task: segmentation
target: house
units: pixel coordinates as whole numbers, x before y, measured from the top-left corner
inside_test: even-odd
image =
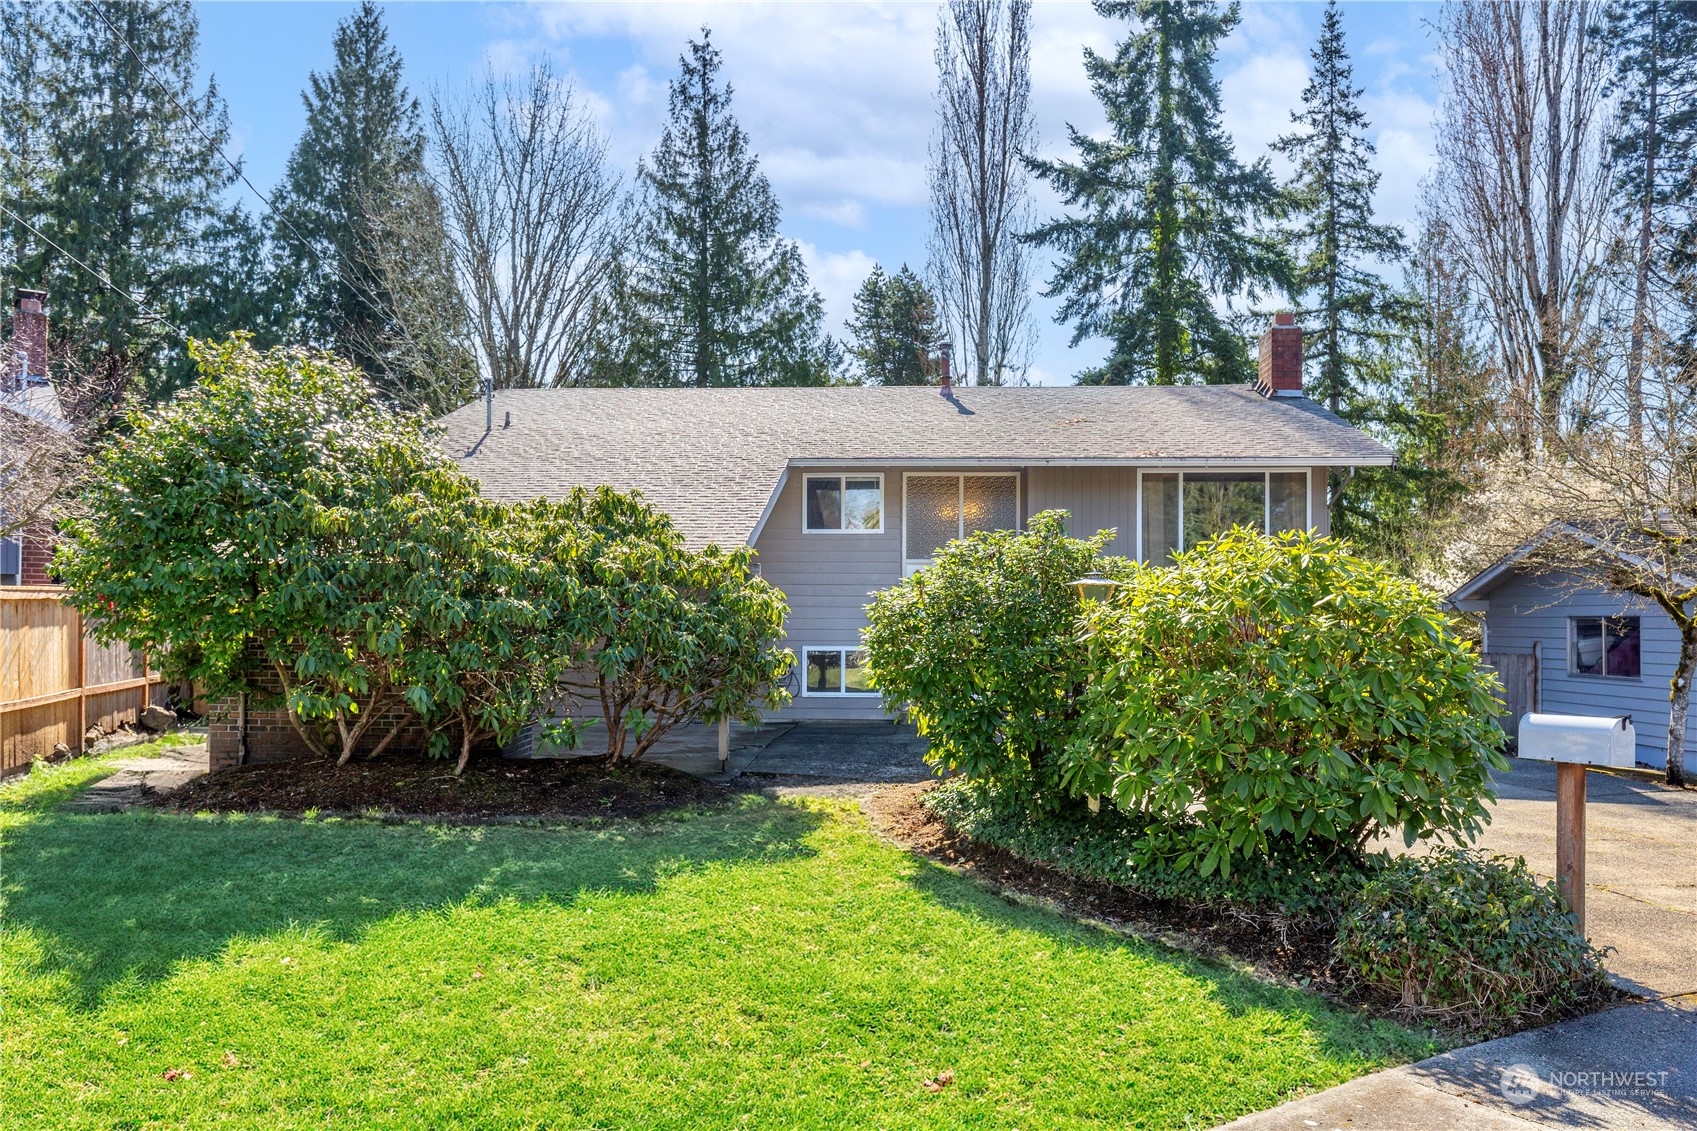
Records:
[[[785,593],[790,606],[787,643],[800,660],[784,718],[883,719],[879,697],[867,687],[859,641],[870,596],[926,564],[941,545],[972,531],[1021,527],[1034,512],[1064,508],[1076,534],[1113,529],[1109,552],[1154,562],[1238,523],[1278,530],[1329,529],[1327,486],[1330,469],[1390,465],[1390,451],[1301,395],[1302,330],[1282,314],[1261,340],[1260,379],[1254,387],[951,387],[888,387],[716,389],[569,389],[501,391],[446,416],[444,442],[489,497],[513,500],[561,496],[577,485],[635,489],[672,517],[691,544],[749,545],[761,574]]]
[[[12,336],[0,358],[0,435],[0,480],[9,474],[31,475],[32,450],[46,451],[71,431],[56,393],[47,376],[47,320],[44,291],[18,288],[14,296]],[[0,585],[47,584],[54,543],[52,527],[36,522],[8,536],[0,536]],[[52,490],[53,484],[42,484],[40,491],[25,483],[5,492],[7,497],[33,503],[43,490]],[[12,525],[0,515],[0,531]]]
[[[1448,599],[1454,607],[1481,620],[1482,651],[1491,656],[1529,656],[1532,674],[1528,710],[1595,716],[1632,715],[1638,742],[1636,761],[1649,767],[1665,768],[1670,689],[1681,637],[1671,618],[1652,602],[1598,583],[1576,572],[1551,569],[1547,561],[1533,558],[1534,551],[1554,537],[1575,538],[1608,552],[1621,553],[1574,524],[1558,523],[1503,557],[1456,589]],[[1686,743],[1693,741],[1688,723]]]

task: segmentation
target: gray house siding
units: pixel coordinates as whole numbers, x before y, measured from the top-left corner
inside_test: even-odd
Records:
[[[851,465],[791,467],[754,543],[761,576],[784,592],[790,606],[785,644],[797,655],[798,671],[791,688],[795,699],[773,717],[845,720],[886,719],[880,698],[873,694],[805,694],[799,664],[806,648],[856,648],[866,623],[865,608],[876,592],[899,581],[904,574],[903,519],[903,474],[973,472],[973,468]],[[1020,471],[1020,523],[1044,509],[1068,510],[1070,531],[1081,538],[1110,527],[1118,531],[1107,552],[1130,557],[1136,553],[1138,468],[1121,466],[1035,466]],[[883,529],[876,533],[845,532],[811,533],[804,531],[804,480],[808,475],[883,475]],[[1310,476],[1310,521],[1323,534],[1330,531],[1326,502],[1326,467],[1315,467]],[[975,470],[1005,473],[1016,469],[985,466]]]
[[[1678,631],[1664,612],[1621,593],[1589,584],[1573,576],[1541,576],[1511,570],[1482,596],[1489,603],[1485,615],[1487,652],[1531,655],[1538,644],[1538,706],[1542,711],[1590,715],[1631,715],[1636,729],[1639,762],[1652,766],[1665,766],[1669,689],[1678,648]],[[1641,626],[1640,679],[1570,675],[1569,620],[1572,616],[1639,616]]]
[[[785,593],[790,607],[786,645],[794,651],[799,665],[805,647],[856,647],[866,623],[864,608],[875,592],[899,581],[902,575],[902,469],[851,467],[842,469],[814,468],[790,470],[755,544],[762,577]],[[884,485],[884,525],[880,533],[804,533],[803,484],[805,475],[835,473],[882,474]],[[778,713],[778,717],[875,721],[886,717],[878,695],[804,695],[797,673],[792,704]]]

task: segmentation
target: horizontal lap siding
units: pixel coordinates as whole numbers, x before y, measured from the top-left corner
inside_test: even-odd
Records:
[[[1516,573],[1488,593],[1489,651],[1530,655],[1534,643],[1540,643],[1539,706],[1545,712],[1592,715],[1631,714],[1637,735],[1639,760],[1652,765],[1665,765],[1668,694],[1678,650],[1678,631],[1664,612],[1653,606],[1639,605],[1630,597],[1585,584],[1574,577],[1542,578]],[[1568,674],[1568,617],[1612,615],[1638,616],[1641,622],[1641,678],[1637,680],[1578,676]]]
[[[864,608],[875,592],[899,581],[902,575],[901,499],[902,471],[884,468],[884,532],[876,533],[803,533],[803,481],[806,474],[837,474],[829,469],[792,470],[756,544],[762,577],[785,592],[789,605],[786,645],[795,651],[798,667],[805,647],[856,647],[866,623]],[[778,713],[779,718],[885,719],[880,696],[804,696],[799,692],[800,669],[793,703]],[[848,474],[867,475],[866,469],[852,469]]]

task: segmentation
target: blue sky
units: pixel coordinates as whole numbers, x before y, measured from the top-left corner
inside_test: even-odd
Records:
[[[783,233],[801,243],[814,283],[826,300],[829,328],[839,333],[853,292],[874,264],[923,266],[926,144],[932,122],[934,3],[622,3],[388,3],[385,13],[414,95],[458,91],[489,67],[508,72],[545,57],[570,74],[610,140],[612,156],[627,175],[658,138],[665,111],[666,87],[687,37],[710,26],[736,94],[733,105],[784,207]],[[300,96],[310,70],[329,68],[334,27],[355,5],[329,2],[200,3],[202,70],[217,77],[249,177],[266,193],[277,183],[305,119]],[[1412,226],[1420,181],[1432,163],[1431,122],[1436,106],[1438,56],[1429,28],[1437,4],[1343,3],[1345,28],[1383,174],[1378,203],[1381,218]],[[1250,3],[1219,55],[1225,122],[1245,160],[1263,156],[1298,102],[1323,9],[1319,3]],[[1082,73],[1083,47],[1110,52],[1126,25],[1098,17],[1088,4],[1036,1],[1033,16],[1033,97],[1043,153],[1063,149],[1067,123],[1095,133],[1103,120]],[[1068,348],[1069,329],[1051,322],[1052,302],[1039,298],[1033,303],[1040,327],[1032,380],[1061,383],[1102,356],[1100,343]],[[1037,206],[1047,214],[1054,200],[1040,192]]]

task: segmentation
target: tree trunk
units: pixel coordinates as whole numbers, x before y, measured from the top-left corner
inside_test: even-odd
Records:
[[[1682,620],[1675,620],[1681,630],[1681,646],[1674,676],[1670,686],[1670,706],[1666,753],[1666,784],[1680,788],[1686,785],[1683,754],[1693,679],[1697,674],[1697,614]]]
[[[1633,316],[1625,377],[1629,435],[1635,451],[1642,451],[1644,440],[1643,358],[1647,334],[1654,192],[1656,171],[1659,85],[1659,4],[1650,4],[1651,34],[1649,76],[1646,91],[1646,134],[1644,138],[1644,181],[1637,238]]]

